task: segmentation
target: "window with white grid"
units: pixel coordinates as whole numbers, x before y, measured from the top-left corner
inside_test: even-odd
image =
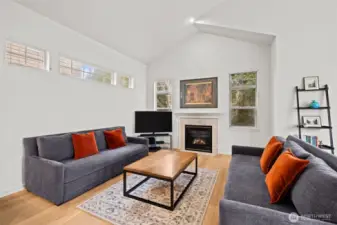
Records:
[[[166,80],[162,81],[156,81],[154,85],[154,100],[155,110],[162,111],[168,110],[172,110],[172,100],[171,102],[172,96],[172,92],[171,85],[170,81]]]
[[[100,82],[112,85],[116,85],[116,79],[117,75],[116,72],[112,72],[107,70],[102,69],[96,66],[93,66],[83,62],[64,57],[60,57],[59,60],[59,72],[62,74],[67,76],[85,80],[91,80]]]
[[[230,126],[249,127],[256,127],[257,125],[257,72],[247,72],[243,73],[230,74]]]
[[[40,69],[45,70],[49,70],[50,66],[49,54],[47,51],[21,44],[12,42],[7,42],[6,45],[5,55],[5,59],[8,64],[13,64],[28,67]]]

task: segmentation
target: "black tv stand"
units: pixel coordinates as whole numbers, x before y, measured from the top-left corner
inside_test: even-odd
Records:
[[[158,151],[161,149],[167,149],[167,147],[163,147],[160,145],[165,145],[165,146],[169,145],[169,149],[172,149],[172,135],[168,133],[151,133],[153,134],[146,133],[148,134],[140,134],[139,137],[143,137],[149,139],[149,150],[152,152]],[[169,137],[169,141],[160,141],[156,140],[156,137]]]
[[[141,134],[138,136],[143,137],[153,137],[166,136],[170,136],[170,134],[168,133],[152,133],[150,134]]]

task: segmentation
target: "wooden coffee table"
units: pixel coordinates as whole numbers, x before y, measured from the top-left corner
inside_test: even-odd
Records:
[[[125,167],[123,173],[123,192],[124,196],[128,197],[147,203],[173,211],[197,175],[198,171],[198,161],[196,153],[184,152],[180,152],[169,150],[162,150],[148,156]],[[154,178],[165,181],[170,182],[170,206],[159,203],[130,194],[133,191],[145,182],[151,178]],[[182,173],[184,173],[193,175],[192,179],[189,182],[176,201],[174,201],[174,180]],[[144,176],[146,176],[146,178],[128,190],[126,190],[127,184],[127,176],[126,176],[128,172]],[[195,160],[195,172],[184,171]]]

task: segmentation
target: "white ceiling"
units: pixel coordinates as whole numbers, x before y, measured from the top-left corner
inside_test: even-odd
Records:
[[[225,0],[16,0],[21,4],[47,17],[87,36],[130,57],[145,63],[149,63],[172,47],[197,31],[187,20],[191,17],[197,18],[207,13],[219,4]]]

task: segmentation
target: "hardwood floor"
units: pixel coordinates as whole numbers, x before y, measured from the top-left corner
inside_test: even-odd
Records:
[[[76,206],[96,194],[102,191],[118,181],[122,180],[122,176],[118,176],[72,200],[58,207],[49,202],[26,191],[22,191],[0,199],[0,225],[60,225],[80,225],[84,224],[97,225],[111,225],[111,224],[76,208]],[[219,170],[217,181],[205,215],[203,225],[217,225],[219,216],[218,213],[218,208],[219,200],[223,197],[224,191],[224,187],[227,177],[228,166],[231,158],[230,156],[220,155],[215,156],[199,155],[198,160],[199,168],[205,168]]]

